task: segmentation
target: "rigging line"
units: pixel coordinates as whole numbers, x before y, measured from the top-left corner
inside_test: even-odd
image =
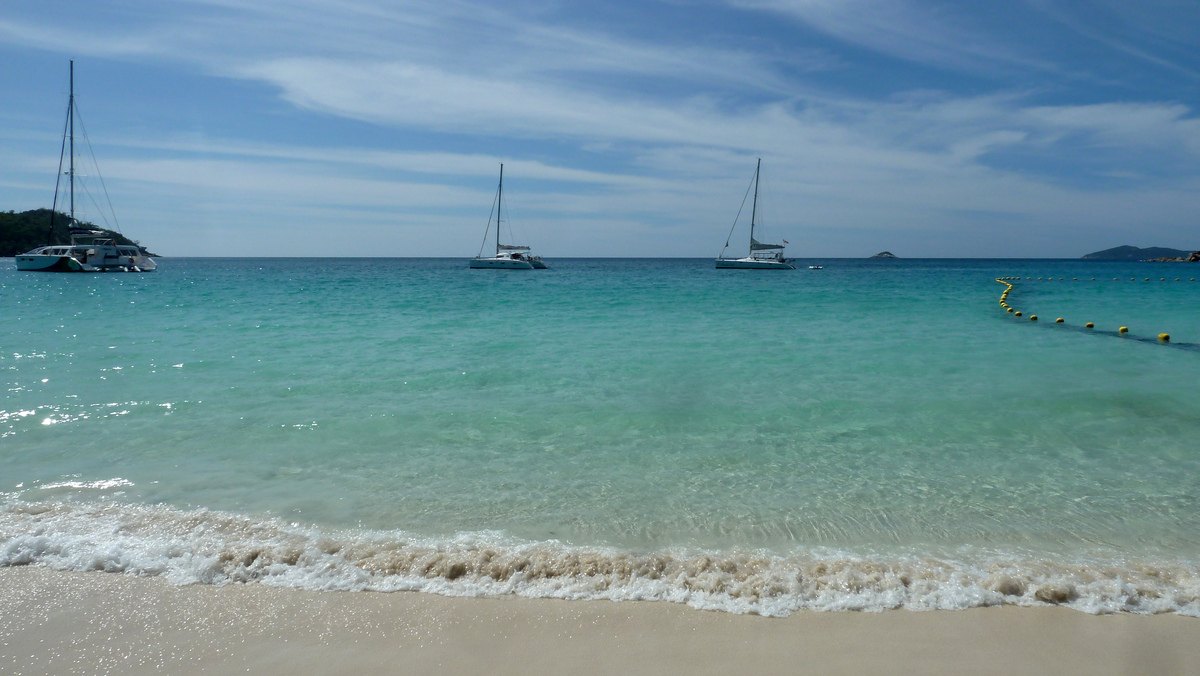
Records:
[[[100,217],[103,221],[107,229],[111,232],[113,228],[109,227],[108,219],[103,210],[96,201],[95,197],[88,188],[85,178],[79,181],[83,186],[84,192],[95,207]]]
[[[750,193],[750,189],[753,185],[753,179],[748,186],[742,202],[730,230],[724,247],[718,257],[722,256],[725,250],[729,247],[729,243],[738,220],[744,208],[745,202],[748,198]]]
[[[489,215],[487,227],[485,231],[477,257],[477,258],[481,258],[483,249],[487,242],[487,237],[490,230],[492,220],[492,216],[496,211],[496,201],[499,197],[499,185]],[[497,228],[499,228],[499,217],[497,213]]]
[[[769,180],[763,180],[760,174],[759,197],[757,208],[757,214],[756,227],[762,231],[762,241],[770,241],[773,236],[772,231],[773,226],[764,228],[765,222],[772,219],[765,216],[765,212],[769,210],[768,206],[773,203],[772,199],[773,193]]]
[[[513,229],[510,206],[513,198],[511,196],[512,192],[510,188],[510,198],[502,205],[504,210],[505,220],[508,224],[509,237],[511,245],[517,245],[518,240]]]
[[[113,222],[117,232],[122,234],[119,225],[115,211],[112,206],[111,202],[111,198],[107,191],[106,186],[94,154],[94,151],[90,142],[90,138],[87,133],[85,124],[76,103],[75,109],[84,137],[86,143],[99,179],[113,218]],[[97,210],[102,213],[101,209],[97,203]],[[96,203],[93,197],[93,203]],[[107,225],[107,217],[105,221]]]
[[[53,234],[57,204],[57,199],[61,181],[63,159],[66,151],[67,131],[67,126],[70,115],[70,110],[68,109],[67,117],[64,121],[64,131],[62,137],[62,146],[60,150],[60,160],[58,170],[50,220],[50,229],[46,244],[53,244]]]

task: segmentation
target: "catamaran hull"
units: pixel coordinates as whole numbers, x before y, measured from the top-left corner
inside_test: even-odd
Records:
[[[17,271],[68,272],[152,272],[157,268],[156,263],[148,257],[113,257],[102,263],[95,264],[81,263],[75,258],[71,256],[48,255],[38,254],[25,254],[16,256]]]
[[[497,269],[520,270],[529,270],[534,269],[534,265],[527,261],[510,259],[480,258],[470,259],[470,268],[475,269]]]
[[[17,271],[73,272],[81,272],[92,271],[91,267],[79,263],[75,258],[68,256],[46,255],[33,255],[20,255],[16,256]]]
[[[795,266],[787,262],[756,259],[716,259],[716,269],[795,269]]]

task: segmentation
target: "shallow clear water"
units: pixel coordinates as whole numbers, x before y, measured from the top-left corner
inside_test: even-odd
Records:
[[[716,271],[709,260],[554,260],[546,272],[471,271],[463,260],[166,259],[153,275],[64,275],[0,271],[0,493],[0,562],[110,569],[213,582],[247,579],[303,586],[678,600],[701,606],[781,614],[798,607],[959,607],[995,603],[1067,602],[1086,610],[1200,611],[1200,285],[1189,265],[1071,261],[825,260],[820,271]],[[1020,276],[1007,301],[1026,315],[1016,319],[997,304],[1007,276]]]

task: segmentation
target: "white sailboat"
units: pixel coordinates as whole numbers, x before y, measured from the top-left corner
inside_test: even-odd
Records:
[[[491,214],[489,214],[488,227],[485,231],[484,240],[478,255],[470,260],[470,269],[547,269],[546,265],[539,256],[531,255],[529,246],[510,244],[501,244],[500,240],[503,175],[503,163],[500,167],[500,178],[498,186],[495,211],[496,235],[494,257],[483,257],[483,246],[486,246],[487,235],[492,223]]]
[[[784,244],[763,243],[756,240],[754,234],[756,217],[759,174],[761,166],[761,159],[759,157],[753,181],[754,195],[750,228],[749,251],[746,257],[732,259],[724,257],[724,253],[730,247],[729,243],[736,225],[736,218],[725,245],[715,262],[717,269],[796,269],[789,260],[783,257]]]
[[[72,272],[106,272],[110,271],[147,272],[156,270],[156,264],[151,256],[137,246],[117,244],[106,231],[82,227],[75,219],[75,179],[74,126],[76,107],[73,91],[73,60],[70,65],[70,91],[66,124],[64,130],[64,146],[69,142],[70,218],[69,227],[71,245],[46,245],[16,256],[17,269],[23,271]],[[56,180],[55,198],[52,206],[48,239],[52,239],[57,208],[58,184]],[[61,155],[58,177],[63,176]]]

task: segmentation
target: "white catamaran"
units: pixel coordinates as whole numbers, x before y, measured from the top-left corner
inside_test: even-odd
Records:
[[[759,173],[761,166],[761,158],[759,158],[753,180],[754,194],[750,227],[749,251],[746,257],[734,259],[723,258],[728,246],[737,222],[736,217],[725,245],[715,262],[717,269],[796,269],[789,260],[783,257],[784,245],[758,242],[754,237],[757,204]]]
[[[492,222],[491,214],[489,214],[488,226],[485,230],[484,240],[478,255],[470,260],[470,269],[547,269],[546,265],[539,256],[535,256],[530,253],[530,247],[522,245],[501,244],[500,240],[503,174],[503,163],[500,167],[500,178],[495,205],[495,221],[496,227],[495,256],[485,258],[482,254]]]
[[[71,61],[70,74],[70,92],[66,122],[64,130],[64,147],[69,140],[69,168],[67,172],[70,183],[70,218],[69,225],[71,245],[46,245],[16,256],[17,269],[25,271],[76,272],[104,272],[111,271],[148,272],[156,269],[156,263],[146,252],[133,245],[119,245],[112,239],[112,235],[105,231],[82,227],[75,219],[75,140],[74,123],[77,112],[73,91],[73,61]],[[50,233],[47,238],[52,241],[56,214],[59,183],[63,174],[62,167],[63,157],[60,153],[60,163],[50,218]]]

